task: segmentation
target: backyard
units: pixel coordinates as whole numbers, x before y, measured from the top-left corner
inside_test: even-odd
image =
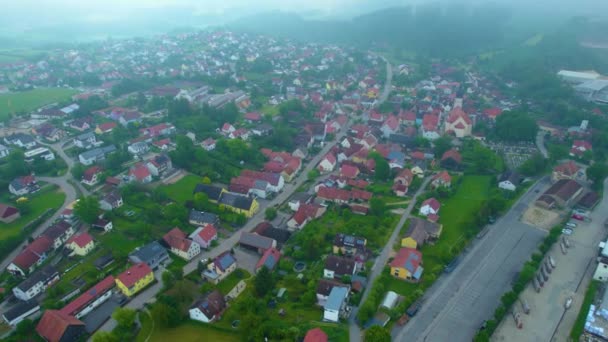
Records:
[[[23,92],[4,94],[0,95],[0,120],[4,120],[10,113],[28,112],[50,103],[68,101],[72,95],[77,94],[76,90],[64,88],[39,88]]]
[[[198,176],[194,175],[187,175],[176,182],[172,184],[161,187],[167,196],[174,201],[183,204],[187,201],[193,199],[193,191],[197,184],[202,183],[202,178]]]

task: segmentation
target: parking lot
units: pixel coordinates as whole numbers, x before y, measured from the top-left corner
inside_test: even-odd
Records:
[[[528,286],[521,295],[526,299],[530,307],[530,315],[522,314],[523,328],[519,329],[515,326],[514,319],[508,314],[494,334],[493,339],[497,341],[568,341],[570,332],[580,308],[587,286],[596,266],[595,259],[597,255],[599,242],[606,239],[606,231],[603,227],[603,223],[608,215],[608,201],[605,196],[602,201],[590,215],[592,221],[588,222],[574,221],[578,224],[573,233],[569,238],[571,242],[567,255],[562,254],[559,245],[555,245],[550,252],[556,262],[556,267],[538,294],[532,286]],[[568,310],[565,309],[565,300],[571,295],[573,299],[572,307]],[[521,312],[521,307],[518,302],[514,308]]]

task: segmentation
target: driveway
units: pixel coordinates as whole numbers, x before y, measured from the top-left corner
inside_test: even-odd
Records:
[[[492,315],[500,300],[501,295],[510,289],[510,284],[513,277],[530,257],[545,236],[547,232],[520,222],[520,218],[529,203],[533,202],[551,183],[547,176],[532,186],[513,206],[509,212],[498,220],[481,239],[474,240],[464,253],[462,261],[452,273],[442,275],[426,293],[424,297],[424,304],[419,312],[406,326],[393,328],[392,335],[394,341],[470,341],[483,321]]]

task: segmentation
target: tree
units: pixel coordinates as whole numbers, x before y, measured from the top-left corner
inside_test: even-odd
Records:
[[[255,278],[254,283],[254,287],[256,292],[258,296],[262,297],[269,293],[273,289],[274,285],[274,281],[269,269],[265,266],[262,267],[258,272]]]
[[[92,196],[86,197],[81,197],[77,202],[74,207],[74,214],[78,217],[84,222],[90,224],[94,223],[97,221],[100,210],[99,202],[96,198]]]
[[[375,216],[382,217],[386,212],[387,208],[385,203],[381,198],[373,197],[370,200],[370,214],[374,215]]]
[[[136,311],[131,309],[125,308],[117,308],[112,315],[112,316],[117,322],[117,326],[119,327],[132,328],[135,321],[136,315]]]
[[[209,203],[208,195],[202,192],[199,192],[194,195],[193,204],[194,208],[198,210],[203,210],[208,207]]]
[[[441,158],[442,155],[451,148],[451,139],[447,136],[443,136],[433,141],[434,149],[434,153],[437,158]]]
[[[365,342],[390,342],[391,340],[391,336],[388,330],[387,329],[376,325],[371,327],[365,331]]]
[[[277,212],[276,208],[272,207],[268,207],[265,211],[265,218],[266,220],[271,221],[277,217]]]
[[[82,179],[84,172],[86,169],[87,168],[83,165],[79,163],[77,163],[72,167],[71,171],[72,177],[77,180],[78,180]]]
[[[120,340],[113,332],[103,331],[97,331],[93,336],[93,342],[119,342]]]
[[[496,120],[496,124],[495,128],[497,137],[501,140],[506,141],[533,141],[535,138],[538,130],[538,126],[533,118],[526,113],[518,112],[507,112],[502,113]]]
[[[586,173],[588,179],[592,181],[594,188],[599,189],[602,185],[604,180],[608,175],[608,166],[605,164],[597,162],[587,168]]]
[[[378,181],[386,181],[390,176],[390,167],[388,163],[379,153],[375,152],[371,153],[370,152],[370,157],[375,160],[375,169],[374,178]]]
[[[548,165],[548,161],[539,153],[535,153],[519,167],[519,172],[526,176],[534,176],[542,174],[546,169]]]

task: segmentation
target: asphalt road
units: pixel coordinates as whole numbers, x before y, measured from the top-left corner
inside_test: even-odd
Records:
[[[375,280],[381,274],[398,237],[399,237],[401,230],[415,205],[417,197],[422,194],[432,177],[427,177],[413,197],[405,211],[402,215],[392,234],[374,263],[370,272],[370,275],[367,281],[368,285],[365,289],[360,303],[364,303],[368,296]],[[358,306],[352,310],[349,320],[349,333],[351,342],[356,342],[361,341],[361,331],[356,321],[356,316],[358,312]]]
[[[530,257],[547,232],[530,226],[519,221],[528,204],[533,202],[550,184],[548,177],[544,177],[516,202],[509,212],[498,220],[481,239],[474,240],[464,253],[462,261],[452,273],[441,276],[433,286],[425,293],[423,306],[418,314],[402,327],[395,327],[392,332],[393,341],[470,341],[483,321],[490,317],[499,303],[501,295],[509,290],[513,277]]]

